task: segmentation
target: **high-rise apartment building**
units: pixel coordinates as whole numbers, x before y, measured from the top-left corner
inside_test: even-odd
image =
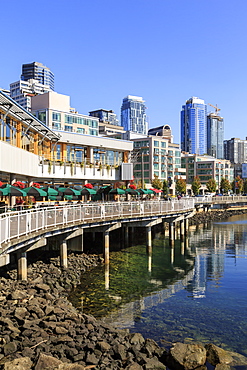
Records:
[[[14,82],[10,84],[10,97],[14,100],[24,108],[29,111],[31,111],[31,97],[37,95],[43,94],[50,91],[54,91],[54,74],[47,67],[42,64],[37,62],[35,62],[28,64],[22,64],[22,71],[21,80]]]
[[[31,79],[27,81],[20,80],[10,84],[10,95],[13,100],[14,100],[24,108],[29,111],[31,111],[31,97],[37,95],[43,94],[47,92],[52,91],[51,90],[48,85],[44,85],[39,83],[36,79]]]
[[[44,85],[48,85],[50,89],[54,91],[54,75],[52,71],[41,63],[36,62],[32,62],[32,63],[22,65],[22,71],[21,80],[26,81],[33,79],[37,80],[40,84]]]
[[[224,139],[224,122],[223,117],[221,117],[215,113],[209,113],[207,117],[207,154],[219,159],[223,159],[224,157],[224,149],[223,145]]]
[[[181,149],[186,152],[194,154],[205,154],[207,151],[207,107],[203,100],[196,97],[192,97],[191,99],[187,100],[185,105],[182,106],[181,117]]]
[[[124,98],[121,108],[121,125],[124,129],[124,130],[146,135],[147,133],[148,127],[146,113],[146,109],[145,102],[141,97],[129,95]]]
[[[229,140],[224,140],[224,157],[232,162],[232,163],[237,164],[241,164],[247,162],[247,137],[246,140],[242,140],[239,138],[232,138]]]

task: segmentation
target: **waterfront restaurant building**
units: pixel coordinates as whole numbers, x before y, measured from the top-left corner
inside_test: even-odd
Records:
[[[4,183],[12,183],[16,181],[23,181],[28,186],[33,182],[38,182],[42,184],[58,184],[83,185],[89,182],[95,185],[110,184],[114,185],[115,182],[132,180],[133,175],[130,160],[133,144],[132,142],[76,132],[63,131],[64,127],[58,130],[48,126],[22,107],[7,95],[0,91],[0,180]]]

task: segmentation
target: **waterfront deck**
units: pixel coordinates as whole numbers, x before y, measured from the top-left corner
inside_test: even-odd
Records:
[[[60,242],[60,246],[62,265],[66,268],[67,252],[67,241],[79,236],[82,240],[78,251],[83,251],[83,232],[102,232],[104,236],[104,248],[105,262],[109,262],[109,233],[118,228],[124,227],[127,233],[129,227],[145,227],[147,231],[147,244],[150,249],[151,245],[151,227],[164,221],[171,223],[172,230],[174,230],[172,223],[178,220],[186,220],[194,211],[194,199],[188,199],[167,201],[144,201],[93,203],[85,203],[60,206],[52,206],[36,208],[23,211],[12,211],[0,215],[0,266],[10,263],[10,255],[16,253],[25,258],[28,251],[45,246],[49,238],[56,237]]]

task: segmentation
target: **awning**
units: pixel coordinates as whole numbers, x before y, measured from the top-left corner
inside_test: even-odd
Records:
[[[0,108],[7,116],[11,116],[17,120],[20,121],[27,126],[27,132],[29,127],[44,137],[46,137],[52,141],[59,141],[60,135],[55,134],[51,129],[39,120],[24,108],[7,95],[0,91]]]

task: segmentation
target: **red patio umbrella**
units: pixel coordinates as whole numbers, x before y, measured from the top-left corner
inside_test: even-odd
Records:
[[[152,188],[149,189],[156,193],[161,193],[162,191],[163,190]]]

